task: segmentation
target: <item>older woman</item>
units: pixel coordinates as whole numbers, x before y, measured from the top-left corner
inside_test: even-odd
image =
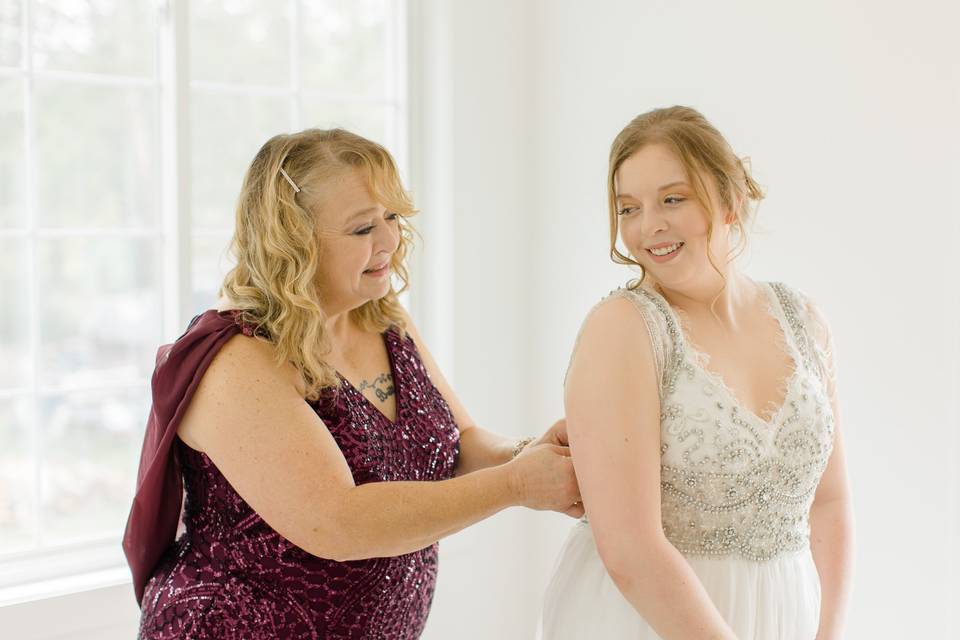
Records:
[[[450,387],[397,299],[391,275],[406,285],[404,259],[412,236],[405,218],[414,213],[389,153],[379,145],[343,130],[309,130],[271,138],[258,152],[247,173],[238,205],[233,249],[238,263],[223,282],[221,305],[198,316],[179,340],[160,349],[153,381],[153,406],[142,453],[138,487],[124,541],[142,611],[140,638],[418,638],[424,627],[435,586],[438,540],[511,506],[556,510],[578,517],[582,513],[562,421],[533,443],[511,441],[476,427]],[[182,508],[183,533],[175,540]]]

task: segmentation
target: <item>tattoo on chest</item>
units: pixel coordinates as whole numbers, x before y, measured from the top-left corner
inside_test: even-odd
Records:
[[[387,398],[394,394],[395,390],[391,373],[382,373],[371,382],[363,379],[358,388],[361,393],[371,387],[376,396],[381,402],[385,402]]]

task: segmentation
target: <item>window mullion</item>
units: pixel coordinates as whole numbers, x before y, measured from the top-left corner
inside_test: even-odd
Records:
[[[289,50],[291,70],[291,79],[290,94],[292,99],[290,107],[291,111],[291,130],[296,131],[303,128],[302,119],[302,91],[299,60],[300,16],[300,0],[289,0]]]
[[[394,146],[400,166],[406,169],[410,164],[408,127],[403,125],[407,122],[407,96],[405,79],[409,77],[408,33],[405,27],[408,22],[408,4],[406,0],[396,0],[396,10],[392,15],[392,25],[388,31],[390,40],[388,51],[392,52],[393,64],[389,59],[386,63],[388,82],[387,98],[394,105],[389,116],[391,142]]]
[[[33,474],[32,518],[34,547],[39,548],[42,543],[42,530],[41,514],[42,496],[41,485],[42,479],[41,466],[42,440],[40,416],[40,398],[36,391],[39,385],[40,336],[38,260],[36,177],[36,162],[33,107],[32,7],[30,0],[24,0],[21,23],[23,39],[21,66],[24,70],[23,97],[24,125],[24,177],[26,181],[25,197],[28,253],[27,257],[28,301],[28,334],[31,368],[27,417],[30,431],[31,454]]]
[[[161,11],[159,56],[161,155],[161,199],[163,234],[162,265],[164,296],[164,318],[163,325],[165,339],[172,340],[182,332],[191,316],[192,278],[190,170],[190,131],[189,0],[166,0]]]

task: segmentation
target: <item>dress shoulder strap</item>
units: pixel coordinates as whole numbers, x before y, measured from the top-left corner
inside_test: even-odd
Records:
[[[672,315],[659,297],[642,288],[633,290],[621,287],[612,291],[593,307],[587,317],[604,302],[615,297],[621,297],[630,301],[643,320],[654,355],[657,378],[660,382],[660,393],[671,387],[682,355],[682,337]],[[581,335],[578,332],[577,344]],[[576,352],[576,343],[573,351]]]
[[[809,297],[801,291],[780,282],[769,282],[770,286],[775,292],[792,335],[793,340],[807,368],[825,383],[828,377],[829,365],[827,361],[829,342],[827,329],[822,323],[818,313],[813,308]]]

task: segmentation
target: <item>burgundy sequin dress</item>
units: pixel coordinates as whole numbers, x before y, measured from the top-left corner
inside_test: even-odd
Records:
[[[185,486],[184,533],[166,551],[144,587],[140,636],[144,640],[183,638],[251,639],[416,638],[422,633],[432,601],[437,571],[438,544],[402,556],[341,562],[316,557],[290,543],[265,523],[233,489],[209,458],[175,439],[172,444]],[[357,484],[398,480],[431,481],[452,478],[459,452],[459,433],[446,403],[431,382],[412,339],[391,329],[384,334],[396,392],[397,419],[392,423],[344,379],[339,394],[329,393],[312,405],[342,450]],[[208,310],[192,323],[186,335],[200,327],[223,331],[225,324],[237,323],[235,314]]]

